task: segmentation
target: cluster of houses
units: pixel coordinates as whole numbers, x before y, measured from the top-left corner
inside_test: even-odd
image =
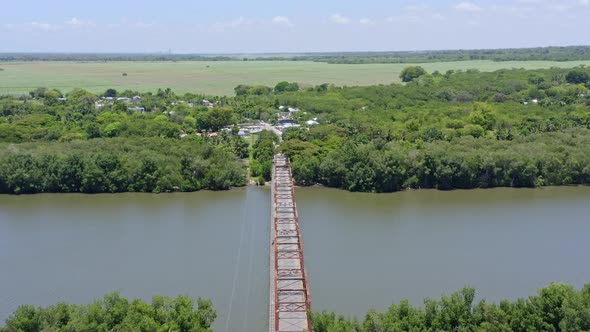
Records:
[[[208,108],[212,108],[216,106],[216,103],[205,99],[200,102],[201,103],[196,104],[191,102],[183,101],[178,101],[172,102],[173,107],[174,106],[179,105],[187,105],[187,106],[192,108],[193,107],[196,105],[200,105],[204,106]]]
[[[128,110],[131,111],[141,112],[142,113],[146,111],[144,107],[140,107],[141,101],[141,96],[134,96],[132,97],[102,97],[95,102],[95,108],[100,109],[108,105],[112,105],[116,102],[121,102],[129,105]],[[196,105],[202,105],[211,108],[215,107],[217,103],[205,99],[196,104],[191,102],[185,101],[178,101],[172,102],[172,106],[181,105],[186,105],[192,108]]]
[[[241,137],[249,136],[249,135],[258,133],[264,130],[264,126],[261,124],[240,124],[239,127],[238,135]]]
[[[241,137],[246,137],[260,132],[264,130],[272,131],[280,137],[287,128],[296,127],[301,127],[301,125],[295,122],[297,115],[301,110],[297,108],[280,106],[277,116],[277,124],[275,125],[263,121],[251,123],[243,123],[238,125],[239,130],[237,134]],[[210,138],[219,136],[219,132],[201,132],[195,131],[195,135],[202,137],[206,137]],[[317,117],[312,119],[306,121],[305,124],[309,127],[319,124]],[[230,132],[234,129],[230,126],[220,130],[224,132]],[[174,105],[181,104],[185,104],[193,108],[192,104],[181,101],[179,102],[175,102]],[[187,136],[190,134],[183,131],[179,136],[180,139]],[[212,103],[207,107],[212,107],[216,104]],[[202,105],[207,105],[206,100],[204,100]],[[306,114],[306,112],[302,112],[302,114]]]
[[[287,128],[293,127],[297,127],[301,126],[295,123],[294,118],[298,112],[301,111],[297,108],[287,107],[283,106],[279,106],[279,110],[277,122],[279,124],[275,127],[282,132],[282,131]]]
[[[194,133],[196,136],[203,137],[215,137],[219,136],[219,133],[217,132],[199,132],[195,130]],[[184,131],[183,130],[179,136],[180,140],[181,139],[189,135],[187,132]]]
[[[128,110],[131,111],[141,112],[141,113],[145,112],[145,108],[137,106],[141,103],[141,96],[134,96],[132,97],[101,97],[99,100],[95,101],[95,108],[100,109],[107,105],[112,105],[116,102],[121,102],[129,105]]]
[[[288,128],[293,127],[300,127],[300,125],[295,123],[295,117],[301,110],[297,108],[287,107],[283,106],[279,106],[279,110],[277,122],[278,122],[277,129],[281,131],[281,132]],[[316,125],[320,123],[317,122],[317,118],[306,121],[306,125],[310,126]],[[307,114],[304,111],[303,114]]]

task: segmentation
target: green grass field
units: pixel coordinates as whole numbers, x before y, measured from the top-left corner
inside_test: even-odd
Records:
[[[97,93],[104,92],[108,87],[120,90],[130,89],[144,92],[168,87],[179,93],[190,92],[219,95],[232,95],[234,87],[240,84],[260,84],[272,86],[281,81],[295,81],[305,86],[327,83],[339,85],[358,85],[387,84],[399,81],[399,72],[409,64],[331,64],[311,62],[271,61],[250,62],[236,61],[221,62],[36,62],[20,63],[14,62],[0,63],[0,88],[0,94],[24,94],[38,87],[58,88],[65,93],[78,86]],[[519,68],[534,69],[554,67],[568,68],[583,64],[590,66],[590,61],[555,62],[543,61],[510,62],[472,61],[419,64],[430,72],[437,70],[444,72],[450,69],[469,69],[474,68],[484,71],[492,71],[505,68]]]

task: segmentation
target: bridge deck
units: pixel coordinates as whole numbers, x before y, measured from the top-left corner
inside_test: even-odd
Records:
[[[273,168],[272,201],[271,242],[270,273],[270,303],[269,332],[297,332],[312,331],[308,316],[311,306],[307,276],[304,264],[304,253],[302,243],[290,164],[285,156],[280,154],[275,156]]]

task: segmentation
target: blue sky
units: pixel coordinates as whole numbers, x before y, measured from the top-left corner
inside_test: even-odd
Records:
[[[276,52],[369,51],[486,48],[580,45],[590,44],[589,24],[590,0],[501,0],[497,1],[371,0],[354,1],[340,0],[274,0],[225,1],[171,0],[164,1],[108,0],[95,1],[67,0],[19,0],[5,2],[0,11],[0,52],[156,52],[193,53],[253,53]]]

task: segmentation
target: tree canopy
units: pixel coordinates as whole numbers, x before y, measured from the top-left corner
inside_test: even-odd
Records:
[[[299,90],[299,86],[298,83],[295,82],[291,83],[284,81],[282,82],[280,82],[275,86],[274,91],[279,93],[282,92],[288,92],[297,91]]]
[[[368,311],[363,320],[348,318],[325,311],[312,314],[312,323],[315,332],[338,332],[415,331],[510,331],[518,332],[539,331],[590,331],[590,284],[577,292],[570,284],[554,283],[539,290],[537,295],[514,301],[503,300],[498,304],[488,303],[484,300],[475,303],[475,288],[467,287],[448,296],[444,294],[440,300],[425,299],[423,306],[415,307],[405,300],[393,305],[386,312]]]
[[[587,83],[590,79],[590,74],[585,70],[581,68],[577,68],[568,72],[566,76],[566,80],[568,83],[577,84],[583,84]]]
[[[427,73],[425,69],[419,66],[410,66],[405,68],[404,68],[400,74],[400,79],[401,77],[402,82],[410,82],[414,80]]]
[[[84,331],[106,332],[111,331],[168,331],[191,332],[211,332],[211,326],[216,318],[217,314],[210,301],[199,298],[195,300],[187,296],[180,296],[173,298],[162,296],[154,296],[150,305],[139,298],[131,301],[123,297],[118,293],[112,293],[106,295],[101,299],[87,305],[77,305],[61,303],[43,308],[30,305],[22,305],[8,318],[4,327],[0,327],[0,332]]]

